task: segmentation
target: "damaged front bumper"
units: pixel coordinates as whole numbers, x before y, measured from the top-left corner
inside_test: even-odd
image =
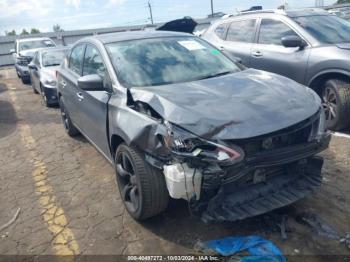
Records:
[[[314,155],[328,148],[330,140],[330,134],[326,133],[322,138],[309,143],[257,154],[253,157],[247,159],[244,165],[231,171],[227,168],[226,175],[220,181],[220,185],[215,194],[210,193],[211,187],[213,184],[209,177],[203,176],[203,190],[207,189],[209,193],[209,197],[201,203],[194,204],[201,212],[201,217],[204,222],[223,221],[235,221],[258,215],[290,204],[305,197],[321,185],[322,181],[321,171],[323,164],[323,158]]]
[[[169,171],[169,166],[164,169],[165,176],[170,195],[174,198],[182,198],[188,200],[193,208],[201,217],[204,222],[225,221],[235,221],[258,215],[290,204],[308,195],[316,188],[321,185],[322,180],[321,171],[323,164],[323,159],[315,155],[328,147],[330,140],[330,133],[325,133],[320,137],[310,142],[256,153],[245,158],[241,163],[229,166],[222,166],[215,164],[211,164],[201,167],[191,161],[179,164],[178,170]],[[177,175],[182,172],[182,176]],[[180,177],[184,178],[181,182]]]

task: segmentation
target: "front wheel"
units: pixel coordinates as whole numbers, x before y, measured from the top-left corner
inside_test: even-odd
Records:
[[[143,154],[137,149],[133,147],[129,147],[123,143],[117,149],[115,162],[116,164],[117,181],[121,197],[128,212],[135,220],[143,220],[161,213],[168,206],[169,197],[164,176],[159,170],[151,166],[146,162],[145,162]]]
[[[326,81],[323,89],[322,96],[323,103],[326,115],[327,127],[331,130],[338,131],[346,128],[350,126],[350,83],[346,81],[339,79],[331,79]]]
[[[75,127],[71,120],[69,116],[69,114],[66,110],[64,103],[64,99],[61,97],[59,100],[60,109],[61,113],[62,122],[64,126],[66,132],[69,136],[73,137],[78,135],[79,133],[78,129]]]

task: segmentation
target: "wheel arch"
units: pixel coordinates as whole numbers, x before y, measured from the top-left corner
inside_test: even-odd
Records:
[[[334,70],[326,70],[321,72],[316,75],[308,82],[308,86],[312,89],[319,95],[321,95],[322,87],[322,83],[330,79],[345,79],[350,82],[350,72],[345,70],[342,70],[336,69]]]
[[[111,154],[114,160],[115,156],[115,154],[117,149],[120,144],[124,143],[128,144],[126,139],[125,139],[121,136],[117,134],[112,134],[110,140],[110,146]]]

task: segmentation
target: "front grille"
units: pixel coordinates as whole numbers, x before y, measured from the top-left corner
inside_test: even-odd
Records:
[[[21,56],[17,58],[17,62],[19,65],[26,66],[30,63],[32,59],[31,57]]]
[[[313,129],[313,124],[319,120],[319,111],[316,114],[308,119],[286,129],[271,134],[258,137],[250,139],[239,140],[235,140],[225,141],[229,144],[234,144],[239,146],[244,149],[246,157],[254,156],[255,154],[264,152],[283,148],[296,145],[301,144],[307,143],[311,133]]]

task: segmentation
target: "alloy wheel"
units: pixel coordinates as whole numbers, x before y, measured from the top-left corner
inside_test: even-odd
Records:
[[[326,120],[328,124],[329,125],[334,122],[337,121],[337,114],[338,110],[337,97],[335,91],[332,87],[327,86],[327,87],[324,88],[322,99],[323,97],[323,106],[325,111],[326,119]]]
[[[117,177],[122,198],[129,211],[133,212],[137,211],[140,206],[140,202],[141,202],[140,198],[139,191],[138,179],[136,175],[134,166],[132,161],[129,156],[125,152],[121,152],[117,157]]]
[[[63,105],[60,106],[61,111],[61,115],[62,121],[66,130],[70,129],[69,128],[69,123],[68,118],[67,116]]]

